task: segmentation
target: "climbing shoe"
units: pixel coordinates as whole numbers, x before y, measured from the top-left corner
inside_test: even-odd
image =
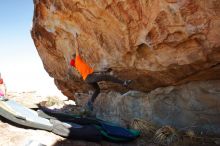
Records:
[[[125,80],[123,84],[123,86],[127,88],[130,83],[133,81],[131,80]]]

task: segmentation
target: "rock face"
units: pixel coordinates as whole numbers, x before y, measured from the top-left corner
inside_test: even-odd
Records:
[[[168,87],[162,90],[163,92],[153,98],[142,97],[137,97],[137,105],[133,106],[125,110],[140,110],[139,117],[145,118],[149,117],[159,124],[172,123],[177,127],[190,126],[192,121],[199,122],[200,111],[202,111],[204,119],[213,117],[210,125],[218,127],[217,133],[219,133],[219,124],[216,124],[215,119],[219,122],[219,113],[218,102],[219,104],[219,89],[212,92],[212,88],[220,86],[219,81],[215,82],[214,86],[208,86],[207,80],[220,80],[220,0],[64,0],[34,0],[35,6],[32,32],[32,37],[47,72],[53,77],[58,88],[66,95],[70,98],[74,98],[74,92],[83,92],[87,91],[88,86],[83,82],[76,70],[70,67],[69,62],[74,51],[74,41],[76,41],[73,35],[77,32],[79,35],[79,42],[81,55],[84,60],[96,70],[101,70],[104,68],[112,68],[115,75],[123,79],[131,79],[134,81],[131,86],[132,89],[145,92],[152,91],[150,95],[154,93],[154,89],[161,87],[180,85],[181,89],[164,92],[172,87]],[[101,83],[102,89],[109,91],[113,89],[119,91],[123,91],[119,86],[112,84]],[[201,86],[207,86],[203,96],[197,93],[197,89]],[[129,98],[118,104],[114,103],[119,106],[129,102]],[[187,83],[193,81],[199,81],[198,84],[190,83],[190,90]],[[171,113],[176,115],[183,114],[183,117],[175,118]],[[131,112],[131,117],[136,115],[137,113]],[[200,130],[206,126],[200,124]],[[152,109],[155,114],[149,114]],[[105,100],[106,105],[111,101]],[[203,124],[209,122],[204,120]],[[99,98],[97,102],[102,102]],[[149,107],[150,103],[154,105]],[[183,118],[192,118],[190,120]],[[215,92],[215,96],[211,95]]]
[[[130,79],[134,80],[132,88],[142,91],[149,91],[158,87],[180,84],[193,80],[220,79],[220,73],[219,67],[220,57],[220,2],[217,0],[117,0],[91,0],[87,1],[79,0],[35,0],[35,10],[33,22],[32,36],[40,56],[47,71],[55,80],[57,86],[65,94],[70,97],[73,97],[72,93],[75,91],[86,91],[87,87],[82,81],[76,71],[70,67],[69,62],[74,51],[74,43],[75,39],[72,34],[79,32],[79,42],[83,59],[91,65],[96,70],[100,70],[105,67],[114,69],[114,74],[124,79]],[[110,85],[111,88],[118,88],[118,86]],[[107,85],[102,88],[107,88]]]
[[[172,86],[164,88],[159,88],[155,90],[148,93],[149,94],[138,92],[130,91],[123,95],[113,92],[108,93],[107,95],[103,94],[100,95],[98,100],[95,103],[95,107],[94,111],[99,118],[118,123],[122,125],[127,125],[127,122],[135,118],[143,119],[151,122],[159,126],[167,125],[171,125],[178,129],[183,131],[190,130],[196,131],[197,134],[220,135],[220,81],[207,81],[205,82],[194,82],[179,86]]]

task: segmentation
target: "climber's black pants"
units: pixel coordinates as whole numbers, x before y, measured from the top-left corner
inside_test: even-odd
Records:
[[[100,92],[100,88],[98,84],[98,82],[103,81],[109,81],[123,85],[124,81],[117,78],[111,75],[99,73],[94,73],[90,74],[86,77],[85,82],[89,84],[89,85],[93,87],[94,91],[94,92],[91,98],[91,100],[93,103]]]

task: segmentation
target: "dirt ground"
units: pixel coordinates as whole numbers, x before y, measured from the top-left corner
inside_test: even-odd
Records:
[[[118,144],[105,141],[101,141],[100,143],[96,143],[92,142],[82,141],[66,139],[47,131],[30,129],[25,128],[14,124],[1,117],[0,118],[0,131],[1,135],[0,140],[0,146],[16,146],[14,145],[21,146],[160,146],[159,144],[153,143],[153,141],[149,138],[145,137],[141,137],[134,141],[127,143],[120,143]],[[23,93],[12,92],[8,93],[8,98],[15,100],[20,103],[30,108],[35,108],[37,103],[41,102],[46,100],[46,97],[42,97],[36,94],[36,92],[32,91],[30,92],[21,92]],[[220,140],[218,139],[199,139],[182,138],[177,142],[169,145],[172,146],[215,146],[220,145]]]

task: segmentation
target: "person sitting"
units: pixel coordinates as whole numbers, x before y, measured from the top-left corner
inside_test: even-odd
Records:
[[[7,89],[3,79],[1,76],[1,72],[0,75],[0,97],[2,98],[6,96],[6,93]]]

